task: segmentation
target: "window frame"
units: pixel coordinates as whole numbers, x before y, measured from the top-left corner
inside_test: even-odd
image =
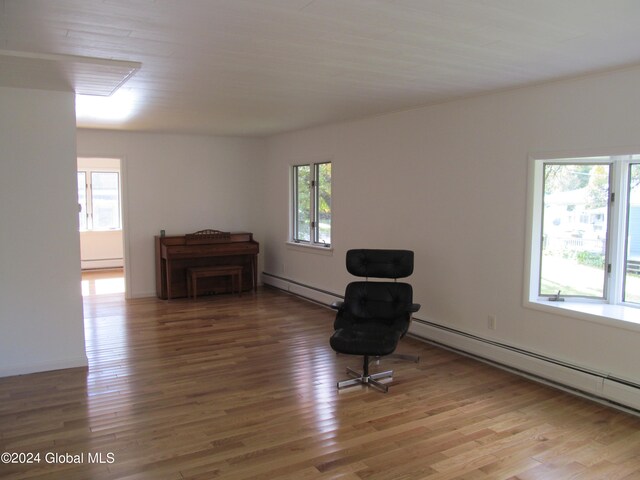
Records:
[[[548,154],[530,155],[528,169],[527,220],[525,242],[525,273],[523,295],[523,303],[525,307],[634,330],[640,330],[640,304],[623,301],[623,288],[626,275],[625,271],[629,192],[629,180],[630,164],[640,164],[640,147],[631,151],[611,152],[612,151]],[[605,272],[605,290],[603,299],[560,295],[563,301],[552,301],[546,296],[539,296],[539,288],[541,276],[542,236],[543,230],[544,164],[582,164],[610,164],[608,225],[606,245],[606,265],[610,265],[610,271]],[[614,197],[613,205],[611,201],[612,193]]]
[[[83,173],[85,176],[85,206],[86,210],[85,217],[85,227],[83,230],[79,220],[79,232],[104,232],[123,231],[122,196],[122,181],[120,169],[104,168],[77,168],[77,174]],[[95,228],[94,215],[94,197],[93,188],[94,174],[115,174],[117,178],[117,196],[118,226],[114,228]]]
[[[310,247],[325,250],[332,250],[333,246],[333,226],[332,222],[330,223],[329,236],[330,242],[322,241],[320,237],[320,230],[319,226],[320,220],[319,200],[320,190],[319,179],[320,181],[320,165],[332,165],[332,160],[321,160],[321,161],[292,164],[289,169],[290,173],[290,211],[289,234],[288,243],[298,246]],[[309,213],[309,241],[301,237],[300,233],[299,211],[298,207],[299,203],[298,167],[309,167],[310,171],[310,184],[308,189]],[[333,182],[331,177],[330,186],[332,198],[332,193]],[[331,210],[331,218],[334,213]]]
[[[549,298],[554,293],[542,293],[543,243],[545,218],[544,199],[544,193],[546,189],[546,181],[544,171],[547,166],[560,165],[588,165],[592,166],[605,165],[608,167],[608,190],[606,231],[604,265],[602,288],[602,296],[593,296],[574,294],[569,294],[561,295],[565,300],[569,298],[601,301],[605,301],[609,298],[610,292],[610,282],[608,277],[607,266],[611,264],[611,250],[610,246],[612,222],[613,215],[612,214],[613,205],[611,201],[611,195],[613,191],[614,170],[615,168],[614,163],[610,157],[587,157],[578,159],[560,159],[546,160],[541,163],[542,177],[540,186],[541,190],[540,207],[540,241],[538,254],[539,268],[539,272],[537,276],[537,290],[536,295],[538,299]]]

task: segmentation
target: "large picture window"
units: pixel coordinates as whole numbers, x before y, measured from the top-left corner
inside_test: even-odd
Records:
[[[325,247],[331,246],[331,221],[332,217],[331,200],[331,162],[304,164],[292,166],[292,215],[291,238],[293,242]]]
[[[529,299],[535,301],[585,301],[640,306],[640,155],[624,155],[581,158],[534,160],[533,183]]]

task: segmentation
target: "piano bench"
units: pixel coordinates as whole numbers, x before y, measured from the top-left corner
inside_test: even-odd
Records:
[[[222,265],[218,266],[200,267],[187,268],[187,296],[190,297],[197,298],[197,282],[198,278],[204,278],[226,276],[230,276],[231,278],[232,287],[231,292],[233,293],[236,288],[240,296],[242,292],[242,273],[243,267],[230,265]]]

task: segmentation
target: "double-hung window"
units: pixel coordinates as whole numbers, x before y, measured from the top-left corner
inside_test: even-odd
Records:
[[[596,303],[640,307],[640,154],[628,155],[532,160],[533,181],[530,202],[531,217],[530,258],[528,277],[529,302],[563,302],[557,306],[569,309],[568,302]]]
[[[331,200],[331,162],[296,165],[292,167],[292,179],[291,242],[314,246],[331,247],[331,221],[332,217]]]

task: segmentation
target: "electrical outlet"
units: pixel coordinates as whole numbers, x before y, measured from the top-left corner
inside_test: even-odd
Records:
[[[496,330],[497,324],[497,319],[496,315],[489,315],[488,318],[488,328],[491,330]]]

